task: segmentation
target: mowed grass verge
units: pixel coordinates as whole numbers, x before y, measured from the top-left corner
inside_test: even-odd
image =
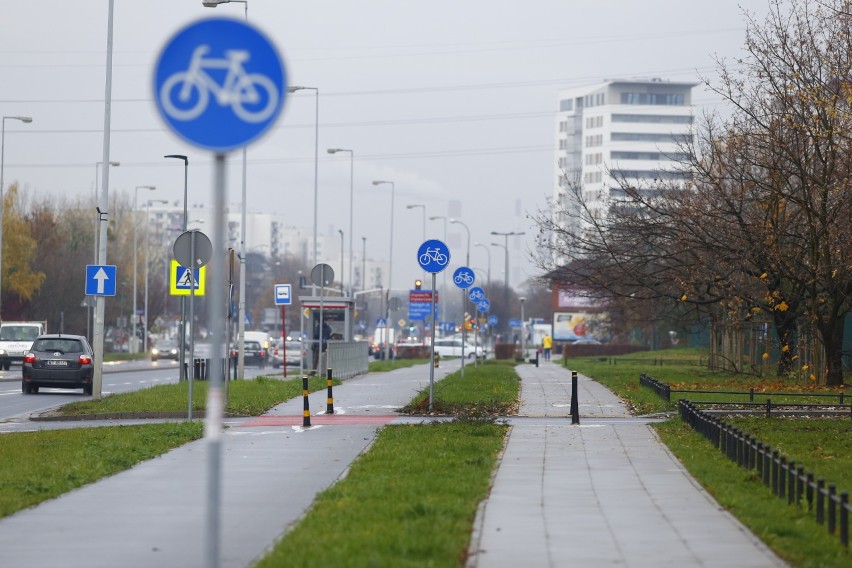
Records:
[[[3,433],[0,439],[0,518],[118,472],[128,469],[141,462],[155,457],[202,436],[202,421],[189,422],[124,426],[111,426]],[[59,411],[69,416],[92,414],[152,412],[186,412],[188,404],[188,384],[158,385],[135,392],[112,395],[98,401],[84,401],[64,406]],[[229,382],[229,399],[227,411],[233,414],[259,415],[279,403],[302,394],[302,379],[279,380],[260,378],[251,380]],[[206,383],[195,381],[193,389],[194,409],[201,411],[206,407]],[[311,391],[326,389],[326,378],[312,378],[308,384]]]
[[[459,417],[451,422],[384,427],[369,450],[357,459],[345,478],[318,496],[307,515],[258,563],[259,567],[294,566],[409,566],[456,567],[464,565],[477,506],[486,496],[497,457],[502,448],[507,427],[483,415],[483,409],[517,408],[520,385],[513,364],[489,361],[489,364],[466,368],[464,379],[458,371],[435,384],[434,405]],[[418,394],[407,407],[411,411],[422,406],[428,390]]]
[[[202,422],[186,423],[163,423],[129,426],[117,426],[0,434],[0,509],[0,518],[58,496],[66,492],[130,468],[140,462],[154,458],[176,447],[202,437]]]
[[[791,565],[799,567],[852,567],[852,554],[842,546],[838,538],[827,533],[826,527],[817,524],[813,515],[776,497],[757,478],[756,473],[739,468],[704,438],[693,431],[677,417],[655,427],[662,440],[690,472],[714,498]],[[566,363],[569,368],[596,379],[632,405],[638,414],[674,410],[676,402],[665,402],[649,389],[639,386],[639,373],[648,374],[677,388],[705,390],[791,390],[805,392],[840,392],[836,389],[815,388],[800,381],[734,375],[709,371],[695,363],[701,353],[693,349],[630,354],[624,361],[587,358],[569,359]],[[791,418],[753,416],[726,419],[805,465],[807,469],[838,485],[838,489],[852,490],[852,423],[849,419],[813,418]],[[689,398],[707,400],[708,395],[676,394],[672,398]],[[665,356],[666,364],[653,367],[653,360]]]

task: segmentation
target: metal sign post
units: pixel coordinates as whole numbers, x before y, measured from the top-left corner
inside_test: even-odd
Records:
[[[419,248],[417,254],[417,260],[420,267],[427,272],[432,274],[432,293],[431,317],[432,321],[430,361],[434,361],[435,356],[434,333],[434,308],[435,294],[434,294],[436,274],[446,269],[449,264],[450,258],[450,250],[442,241],[433,239],[425,241]],[[433,404],[434,364],[430,364],[429,412],[432,412]]]
[[[244,147],[268,131],[280,115],[287,90],[285,69],[278,51],[266,35],[247,23],[227,18],[208,18],[191,23],[174,34],[164,46],[156,61],[153,84],[154,97],[159,114],[172,131],[187,142],[215,153],[213,192],[213,242],[208,326],[211,333],[211,359],[205,428],[205,436],[209,448],[208,471],[208,511],[206,517],[206,566],[215,568],[220,565],[221,506],[220,501],[222,428],[224,407],[222,385],[224,377],[225,273],[224,265],[225,217],[225,160],[227,152]],[[227,74],[219,73],[220,69],[229,69]],[[193,271],[196,265],[189,263],[188,268]]]
[[[465,357],[464,351],[466,340],[466,322],[464,316],[467,297],[465,290],[472,286],[475,280],[475,274],[473,270],[466,266],[462,266],[454,271],[453,280],[456,286],[462,290],[462,340],[461,363],[461,376],[464,377]]]

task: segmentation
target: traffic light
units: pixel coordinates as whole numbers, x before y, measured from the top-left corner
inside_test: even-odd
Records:
[[[422,281],[418,279],[414,282],[415,290],[421,290],[422,285]]]

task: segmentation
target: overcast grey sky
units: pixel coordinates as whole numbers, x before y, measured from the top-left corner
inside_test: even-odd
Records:
[[[763,16],[768,1],[601,0],[594,2],[562,0],[436,0],[421,3],[404,0],[317,1],[249,0],[248,19],[271,36],[284,56],[290,84],[320,88],[319,232],[348,231],[349,154],[327,155],[326,148],[347,148],[355,151],[355,250],[366,236],[368,258],[387,258],[389,187],[370,185],[374,179],[396,182],[394,281],[402,288],[421,274],[414,257],[421,241],[422,209],[405,209],[407,204],[425,204],[427,216],[457,216],[471,228],[471,266],[486,269],[486,252],[472,243],[495,243],[490,231],[526,231],[527,237],[510,246],[511,264],[522,267],[525,278],[538,275],[525,254],[536,231],[524,215],[544,206],[552,191],[557,90],[610,78],[657,77],[674,80],[696,80],[699,74],[714,76],[713,56],[733,57],[741,53],[745,30],[742,7]],[[102,159],[107,16],[108,0],[0,0],[0,115],[32,115],[32,125],[6,120],[5,184],[17,181],[35,195],[92,196],[96,163]],[[173,153],[190,155],[189,203],[210,202],[212,163],[210,154],[186,145],[170,132],[156,114],[151,97],[152,66],[161,48],[179,28],[199,18],[219,16],[243,17],[244,4],[233,3],[209,10],[198,0],[117,0],[115,10],[111,159],[122,163],[110,173],[110,191],[131,191],[137,185],[157,185],[152,197],[182,201],[182,164],[161,157]],[[248,151],[248,210],[282,212],[290,225],[313,226],[314,100],[312,90],[289,96],[281,121]],[[235,211],[239,209],[241,165],[239,151],[229,157],[228,199]],[[464,260],[466,237],[462,227],[449,224],[447,241],[456,267]],[[502,249],[492,248],[492,279],[503,280]],[[427,238],[443,238],[443,222],[427,220]],[[699,88],[695,101],[710,109],[720,101]]]

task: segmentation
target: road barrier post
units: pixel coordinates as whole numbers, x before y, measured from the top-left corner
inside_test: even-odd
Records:
[[[303,389],[303,427],[310,427],[311,425],[310,415],[309,396],[309,390],[308,383],[309,379],[307,375],[302,375]]]
[[[333,397],[332,389],[333,383],[333,371],[330,367],[327,371],[327,405],[326,414],[334,414]]]
[[[578,374],[576,371],[572,371],[572,393],[570,406],[571,414],[571,424],[578,424],[580,423],[578,407]]]

